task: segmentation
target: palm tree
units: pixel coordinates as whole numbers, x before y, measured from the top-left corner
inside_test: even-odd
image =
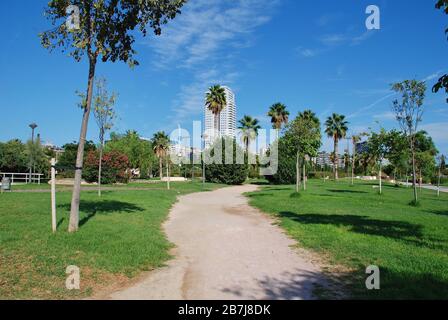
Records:
[[[206,105],[208,109],[214,114],[214,128],[219,134],[220,130],[220,114],[227,104],[225,91],[224,88],[219,85],[215,85],[210,87],[208,92],[206,94]]]
[[[154,134],[152,141],[153,148],[156,155],[159,160],[159,172],[160,178],[162,181],[163,175],[163,159],[167,154],[167,153],[169,146],[169,138],[165,132],[161,131]]]
[[[291,114],[287,111],[287,107],[284,104],[280,103],[274,103],[270,108],[268,114],[269,117],[271,117],[271,122],[273,126],[273,128],[277,130],[277,140],[279,137],[279,133],[281,129],[282,125],[287,124],[289,118],[289,114]]]
[[[333,139],[334,143],[334,157],[333,161],[334,165],[333,167],[334,175],[335,180],[338,180],[338,144],[339,140],[345,138],[346,134],[348,130],[348,122],[344,120],[346,116],[333,113],[333,115],[327,119],[326,124],[325,122],[326,129],[325,131],[328,136]]]
[[[238,128],[243,131],[242,132],[242,137],[245,148],[247,154],[249,154],[249,148],[251,140],[254,140],[258,135],[258,130],[262,128],[259,124],[259,120],[251,117],[252,116],[245,115],[239,122],[240,126]]]

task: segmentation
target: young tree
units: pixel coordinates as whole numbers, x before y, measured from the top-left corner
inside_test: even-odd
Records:
[[[209,88],[209,90],[206,94],[206,105],[208,109],[214,114],[214,130],[220,135],[220,114],[227,104],[225,91],[224,88],[219,85],[216,85]]]
[[[362,137],[369,135],[366,133],[361,133],[359,134],[353,134],[351,137],[353,152],[352,150],[352,154],[351,177],[351,185],[354,185],[354,177],[356,164],[357,150],[357,146],[359,142],[361,142]]]
[[[303,169],[303,186],[306,191],[306,158],[316,157],[321,144],[320,121],[311,110],[305,110],[304,112],[300,112],[297,118],[292,121],[288,126],[285,135],[285,140],[291,140],[295,149],[296,157],[296,192],[300,191],[301,184],[300,163],[302,161]]]
[[[55,27],[40,34],[41,42],[44,47],[51,50],[61,47],[63,52],[68,52],[78,63],[84,55],[88,57],[89,65],[85,107],[83,114],[76,165],[75,178],[71,206],[69,228],[69,232],[74,232],[78,230],[79,222],[79,214],[80,192],[84,154],[84,147],[91,108],[93,88],[96,66],[99,58],[104,62],[110,61],[114,62],[119,61],[127,62],[131,67],[139,64],[133,57],[136,52],[133,48],[135,40],[133,32],[137,27],[145,37],[148,28],[152,28],[156,35],[161,35],[161,26],[180,13],[180,9],[187,0],[160,0],[156,1],[148,0],[135,1],[121,0],[50,0],[45,11],[46,15]]]
[[[379,168],[378,172],[379,180],[379,193],[382,194],[382,164],[385,158],[389,151],[388,144],[388,133],[382,127],[379,133],[372,133],[368,141],[368,146],[369,152],[374,158]]]
[[[115,119],[115,112],[114,107],[116,100],[117,95],[115,93],[109,94],[106,87],[106,79],[102,78],[97,80],[96,87],[97,91],[93,101],[94,106],[93,110],[95,119],[99,129],[99,140],[100,144],[99,149],[99,156],[98,179],[98,196],[101,197],[101,179],[102,165],[104,146],[104,141],[105,135],[113,126],[113,122]]]
[[[280,103],[276,103],[271,106],[267,115],[271,118],[271,122],[277,134],[277,139],[278,141],[280,135],[280,131],[283,125],[286,125],[288,122],[290,113],[287,111],[287,107],[284,104]]]
[[[169,147],[169,138],[166,133],[162,131],[163,132],[158,132],[154,134],[152,141],[152,143],[155,154],[159,160],[159,172],[160,178],[162,181],[163,177],[163,159],[167,156]]]
[[[327,119],[325,124],[326,128],[325,132],[327,133],[328,137],[332,138],[334,142],[334,157],[333,161],[334,165],[333,167],[334,175],[334,179],[338,181],[338,164],[339,160],[338,151],[338,144],[339,140],[345,138],[346,134],[348,130],[348,122],[344,120],[346,116],[333,113],[333,115]]]
[[[396,118],[409,141],[409,147],[411,152],[412,160],[413,183],[414,199],[414,204],[417,204],[418,200],[416,180],[416,157],[415,138],[420,122],[421,122],[424,109],[423,104],[425,96],[426,88],[425,82],[414,80],[407,80],[392,85],[392,90],[402,95],[401,101],[395,100],[393,102],[393,109],[396,115]]]

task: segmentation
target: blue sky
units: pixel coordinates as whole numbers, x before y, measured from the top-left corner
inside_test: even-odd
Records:
[[[209,85],[216,83],[226,84],[236,92],[239,119],[245,114],[257,117],[267,129],[270,121],[265,115],[269,105],[278,101],[285,103],[293,116],[305,108],[312,108],[323,120],[333,112],[347,115],[353,133],[378,127],[377,121],[386,128],[397,127],[390,108],[393,98],[389,89],[391,83],[411,78],[426,79],[430,88],[440,75],[447,72],[448,43],[443,31],[448,23],[447,16],[434,8],[435,1],[381,0],[339,0],[192,0],[183,8],[183,14],[165,28],[162,37],[137,38],[136,47],[140,66],[132,70],[122,63],[99,63],[96,75],[108,78],[109,89],[119,92],[117,107],[119,118],[114,130],[122,132],[133,128],[143,136],[150,137],[157,130],[173,131],[179,123],[189,130],[193,120],[202,120],[203,95]],[[30,136],[29,122],[36,122],[43,140],[60,145],[78,139],[81,116],[75,91],[85,90],[87,75],[86,62],[78,63],[59,52],[49,53],[40,46],[37,34],[50,26],[42,15],[46,0],[30,1],[12,1],[0,11],[0,35],[3,40],[0,56],[0,107],[2,123],[0,142],[16,137],[25,140]],[[428,90],[424,120],[421,126],[432,134],[441,152],[448,153],[448,106],[445,93],[433,94]],[[368,4],[376,4],[381,10],[381,30],[368,31],[365,26],[365,10]],[[96,141],[98,131],[92,117],[89,127],[88,138]],[[326,138],[323,149],[330,149],[331,143]]]

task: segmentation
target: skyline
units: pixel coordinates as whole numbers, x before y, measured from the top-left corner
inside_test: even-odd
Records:
[[[202,119],[204,93],[211,84],[219,83],[233,88],[238,100],[238,120],[245,114],[258,118],[266,129],[270,128],[269,118],[265,115],[269,106],[279,100],[287,105],[293,118],[300,110],[310,108],[318,114],[321,122],[333,112],[345,114],[350,122],[351,132],[365,131],[369,126],[378,130],[377,120],[386,128],[398,127],[391,110],[393,96],[389,88],[390,83],[410,78],[424,79],[428,81],[427,108],[421,128],[429,132],[441,153],[448,153],[448,110],[445,93],[434,94],[429,91],[438,76],[447,71],[444,61],[447,51],[444,15],[434,8],[434,3],[414,3],[405,7],[406,1],[375,1],[381,10],[381,30],[367,31],[365,25],[367,1],[351,1],[343,4],[325,1],[259,0],[222,1],[211,4],[204,0],[197,0],[187,4],[180,16],[163,30],[161,37],[138,38],[137,57],[141,65],[133,70],[120,63],[99,64],[98,76],[107,76],[110,90],[118,92],[117,111],[120,119],[113,131],[137,130],[142,136],[151,136],[157,130],[173,131],[180,124],[189,131],[193,121]],[[26,140],[30,138],[29,123],[36,122],[43,141],[61,145],[78,139],[81,113],[77,105],[76,91],[85,88],[87,73],[86,62],[77,63],[72,59],[57,52],[50,54],[40,46],[37,34],[49,26],[42,14],[46,1],[39,0],[31,4],[13,3],[1,13],[1,33],[6,40],[6,50],[0,53],[1,76],[0,103],[3,112],[8,111],[8,124],[0,133],[0,141],[16,138]],[[94,123],[89,124],[88,138],[97,142],[97,129]],[[331,143],[325,138],[323,150],[331,150]]]

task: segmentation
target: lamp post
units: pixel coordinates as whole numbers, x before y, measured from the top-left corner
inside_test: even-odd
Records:
[[[32,123],[28,126],[31,128],[32,132],[32,137],[31,141],[32,143],[30,155],[30,161],[29,178],[29,183],[32,183],[32,169],[34,162],[34,135],[35,129],[39,126],[35,123]]]

